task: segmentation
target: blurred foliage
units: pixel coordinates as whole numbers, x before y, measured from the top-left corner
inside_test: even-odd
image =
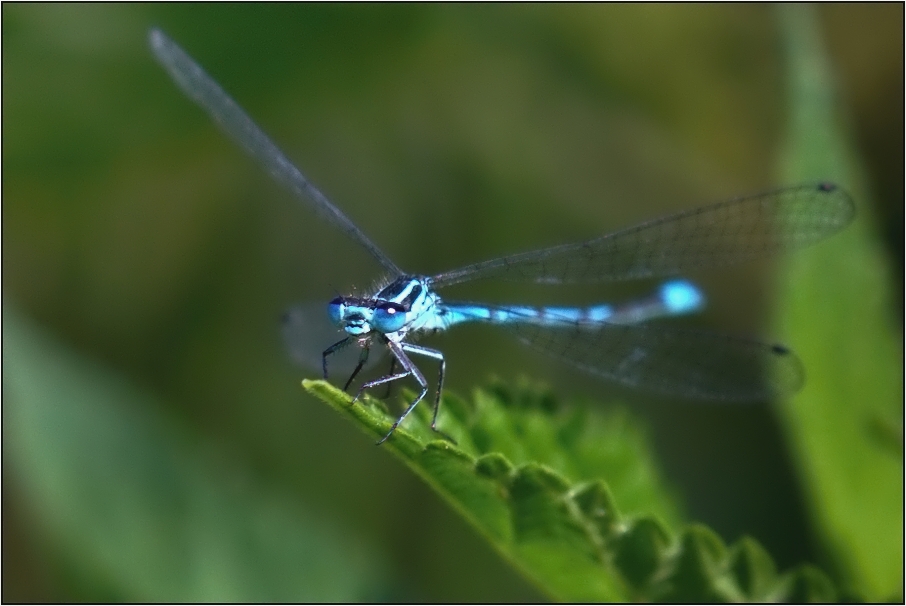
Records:
[[[155,401],[118,377],[53,341],[13,311],[4,308],[3,350],[16,354],[4,357],[4,390],[17,405],[4,408],[4,443],[28,489],[28,496],[68,556],[85,568],[106,577],[115,601],[210,601],[233,602],[268,601],[370,601],[378,597],[378,560],[326,521],[315,519],[291,499],[256,480],[216,447],[187,443],[185,429],[160,416]]]
[[[860,219],[822,248],[788,262],[789,270],[783,278],[782,333],[789,334],[809,362],[810,379],[802,393],[780,409],[797,459],[816,529],[829,548],[845,582],[857,594],[876,600],[887,599],[902,591],[904,502],[903,463],[903,343],[892,335],[887,311],[891,296],[884,253],[872,237],[873,209],[863,204]],[[850,153],[846,135],[837,127],[836,84],[810,11],[799,7],[784,7],[782,24],[790,61],[788,93],[792,110],[789,130],[780,169],[787,179],[795,182],[833,173],[859,200],[868,197],[861,163]],[[893,441],[879,437],[878,426],[897,436]],[[844,350],[851,353],[845,357],[831,353]],[[830,296],[836,303],[831,306],[823,304]]]
[[[299,167],[403,267],[428,273],[509,252],[588,237],[689,205],[776,186],[813,174],[777,158],[781,141],[802,146],[789,119],[788,28],[796,29],[766,5],[2,5],[3,295],[20,321],[4,311],[4,416],[56,437],[28,444],[4,421],[3,600],[165,599],[175,587],[196,587],[198,599],[250,596],[253,584],[309,561],[311,549],[326,549],[323,565],[361,576],[338,599],[533,601],[542,597],[467,525],[383,449],[377,448],[330,410],[299,394],[301,374],[286,361],[279,339],[279,314],[296,301],[326,299],[355,287],[367,290],[375,276],[375,263],[296,204],[183,97],[157,65],[146,47],[146,30],[160,25],[195,57],[274,137]],[[864,595],[890,597],[889,574],[856,546],[874,540],[869,527],[853,525],[855,499],[875,494],[886,471],[865,473],[864,466],[892,456],[902,471],[902,403],[894,393],[842,384],[857,375],[868,379],[885,351],[902,354],[888,340],[903,326],[873,264],[870,277],[834,265],[794,275],[808,290],[779,336],[801,353],[810,384],[780,419],[813,419],[785,429],[788,445],[767,407],[678,405],[616,390],[522,352],[491,331],[465,328],[443,337],[453,391],[484,381],[490,370],[507,378],[528,374],[556,385],[557,395],[632,402],[685,519],[701,520],[732,545],[742,535],[757,537],[782,570],[806,561],[817,562]],[[821,178],[840,181],[852,189],[863,223],[841,237],[862,248],[882,234],[895,253],[893,293],[902,292],[903,9],[901,5],[821,6],[818,32],[829,48],[828,70],[836,70],[844,114],[835,118],[854,131],[858,152],[847,144],[847,135],[834,134],[847,155],[839,164],[816,164]],[[715,305],[697,324],[750,334],[764,333],[761,321],[772,295],[761,265],[698,277]],[[215,579],[255,554],[264,559],[248,566],[248,592],[208,585],[203,591],[182,570],[135,572],[144,553],[202,548],[201,533],[214,532],[236,559],[209,563]],[[474,284],[469,299],[579,302],[629,295],[596,287],[561,291]],[[246,599],[317,595],[301,578],[266,584],[273,592]],[[839,459],[824,456],[810,437],[854,419],[853,432],[828,434]],[[208,498],[194,512],[168,512],[172,499]],[[834,240],[800,255],[804,264],[834,252]],[[879,448],[893,454],[866,458],[868,426]],[[836,484],[827,483],[841,463],[861,462]],[[107,530],[84,507],[110,508]],[[809,396],[823,378],[837,377],[829,393]],[[161,524],[154,545],[142,545],[149,524]],[[184,537],[165,521],[182,514]],[[287,527],[286,536],[273,536],[271,523]],[[130,523],[137,535],[109,531]]]

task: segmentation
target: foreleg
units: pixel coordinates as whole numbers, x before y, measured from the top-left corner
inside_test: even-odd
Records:
[[[329,356],[349,345],[352,341],[352,337],[347,337],[327,348],[322,354],[322,359],[323,377],[326,381],[328,379],[327,360],[328,356]]]

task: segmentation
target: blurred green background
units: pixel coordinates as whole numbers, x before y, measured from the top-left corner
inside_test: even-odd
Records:
[[[763,5],[698,6],[194,5],[4,5],[2,9],[3,125],[2,246],[4,329],[22,335],[23,351],[3,350],[4,364],[20,363],[33,394],[73,393],[96,415],[52,414],[54,433],[8,434],[7,418],[20,413],[4,378],[3,601],[246,599],[469,601],[530,601],[542,598],[406,469],[298,386],[307,374],[288,363],[279,336],[279,315],[291,305],[371,286],[380,269],[367,255],[296,203],[179,92],[147,50],[147,28],[162,26],[265,128],[313,182],[352,217],[397,263],[409,271],[431,273],[506,253],[581,239],[696,204],[778,186],[776,158],[787,116],[782,53],[774,8]],[[705,522],[731,541],[748,532],[762,542],[783,568],[804,561],[823,563],[777,423],[767,407],[716,407],[650,398],[595,381],[529,352],[492,330],[466,328],[431,341],[448,355],[448,388],[463,394],[490,375],[542,377],[560,395],[599,400],[621,397],[647,422],[663,468],[690,518]],[[845,120],[867,173],[870,198],[856,201],[891,254],[893,292],[902,293],[903,205],[903,6],[821,5],[818,20],[837,76]],[[771,298],[768,265],[698,275],[714,305],[695,325],[765,336]],[[624,286],[558,289],[477,284],[450,292],[456,298],[567,303],[625,296]],[[100,461],[72,459],[82,443],[92,443]],[[41,377],[41,367],[64,369],[59,385]],[[890,301],[892,332],[901,313],[900,298]],[[170,567],[148,567],[160,555]]]

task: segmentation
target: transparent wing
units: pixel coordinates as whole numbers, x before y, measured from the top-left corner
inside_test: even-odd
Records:
[[[281,331],[285,347],[291,358],[296,364],[320,377],[322,373],[322,353],[329,347],[345,338],[347,334],[332,324],[327,317],[327,304],[322,302],[310,302],[293,307],[283,315]],[[353,344],[329,357],[328,366],[330,377],[342,382],[348,378],[358,362],[361,348]],[[371,348],[365,370],[369,369],[384,357],[386,347],[376,342]]]
[[[691,269],[722,266],[751,260],[782,251],[807,246],[836,232],[849,223],[854,215],[854,205],[846,192],[833,184],[823,183],[794,187],[714,204],[646,222],[630,228],[584,242],[559,246],[495,259],[437,275],[431,279],[436,288],[475,279],[494,278],[551,283],[587,282],[644,278],[675,275]]]
[[[804,384],[804,369],[798,357],[783,346],[717,334],[648,324],[630,325],[603,324],[596,327],[578,326],[555,328],[522,324],[507,326],[522,342],[592,374],[636,388],[694,399],[752,401],[765,400],[797,392]]]
[[[207,111],[223,130],[258,161],[272,175],[287,186],[297,197],[310,203],[316,212],[365,248],[379,262],[396,276],[403,273],[342,211],[331,203],[318,189],[314,187],[271,140],[198,64],[164,33],[156,28],[149,32],[149,41],[154,55],[186,95]]]

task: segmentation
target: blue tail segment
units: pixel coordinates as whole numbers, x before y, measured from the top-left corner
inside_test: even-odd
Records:
[[[702,310],[705,305],[705,298],[704,294],[697,286],[690,282],[685,280],[675,280],[662,285],[659,293],[665,309],[668,314],[674,315],[678,315],[697,312]]]
[[[480,322],[503,325],[514,324],[526,324],[552,327],[579,326],[587,328],[606,323],[615,324],[635,324],[658,318],[690,314],[700,311],[705,307],[705,297],[702,291],[692,283],[684,280],[675,280],[663,284],[654,294],[646,298],[619,305],[604,304],[587,307],[539,307],[469,303],[443,303],[438,313],[443,329],[466,322]]]

